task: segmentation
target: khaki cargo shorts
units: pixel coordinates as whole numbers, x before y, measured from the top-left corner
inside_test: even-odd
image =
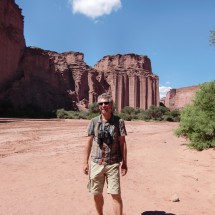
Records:
[[[88,185],[89,192],[95,195],[98,194],[102,194],[103,192],[104,184],[106,179],[107,185],[107,193],[112,194],[120,194],[120,178],[119,169],[120,163],[118,163],[110,165],[106,164],[102,164],[100,165],[96,163],[91,161],[90,172],[89,180]]]

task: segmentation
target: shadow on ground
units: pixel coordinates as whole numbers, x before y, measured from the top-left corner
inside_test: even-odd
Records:
[[[167,213],[164,211],[146,211],[141,214],[142,215],[175,215],[177,214]]]

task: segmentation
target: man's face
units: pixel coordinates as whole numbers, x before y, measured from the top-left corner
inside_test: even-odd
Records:
[[[111,114],[112,110],[112,103],[110,103],[108,99],[102,98],[98,100],[98,102],[99,108],[102,114]]]

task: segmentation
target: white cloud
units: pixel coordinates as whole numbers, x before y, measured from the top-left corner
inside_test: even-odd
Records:
[[[160,86],[159,89],[160,95],[160,99],[166,96],[167,92],[171,90],[169,89],[173,89],[170,87],[164,86]]]
[[[80,13],[84,15],[93,19],[104,15],[108,15],[113,11],[117,11],[120,7],[121,9],[121,0],[68,0],[68,1],[72,8],[73,13]]]

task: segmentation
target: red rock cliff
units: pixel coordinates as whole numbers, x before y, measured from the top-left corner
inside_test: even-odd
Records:
[[[176,89],[172,89],[168,92],[166,96],[163,100],[164,105],[170,109],[171,110],[177,109],[181,109],[186,106],[186,105],[191,104],[196,92],[199,88],[199,86],[190,86],[192,87],[187,87]]]
[[[21,10],[14,2],[14,0],[1,0],[0,3],[0,91],[9,85],[15,79],[19,76],[18,69],[19,63],[23,55],[25,47],[25,41],[23,35],[23,17],[21,14]]]
[[[110,93],[115,101],[118,112],[125,106],[137,107],[146,109],[153,105],[158,105],[159,99],[158,77],[152,73],[150,60],[149,57],[132,54],[122,55],[106,56],[97,63],[94,68],[88,66],[84,61],[84,54],[77,52],[58,53],[53,51],[48,51],[33,47],[26,47],[23,32],[23,17],[19,8],[14,2],[14,0],[0,0],[0,31],[1,35],[0,40],[0,104],[7,105],[16,109],[24,109],[28,107],[39,110],[51,112],[57,109],[62,108],[73,110],[80,109],[96,101],[99,94],[106,92]]]
[[[127,54],[125,55],[119,55],[107,56],[100,60],[94,67],[99,73],[97,79],[104,89],[112,95],[116,105],[117,110],[120,112],[123,107],[128,106],[136,108],[148,109],[152,105],[159,106],[159,89],[158,76],[154,75],[152,72],[150,59],[146,56],[142,56],[134,54]],[[93,102],[93,97],[90,93],[90,102]]]
[[[30,47],[25,50],[23,59],[20,68],[22,72],[22,76],[18,79],[14,81],[10,88],[7,89],[4,93],[4,98],[7,98],[11,102],[14,107],[23,108],[27,106],[32,106],[45,111],[51,111],[58,108],[73,109],[71,110],[77,109],[76,103],[85,98],[89,91],[87,82],[88,78],[88,66],[83,61],[83,53],[69,52],[60,54],[55,52],[47,51],[34,47]]]

